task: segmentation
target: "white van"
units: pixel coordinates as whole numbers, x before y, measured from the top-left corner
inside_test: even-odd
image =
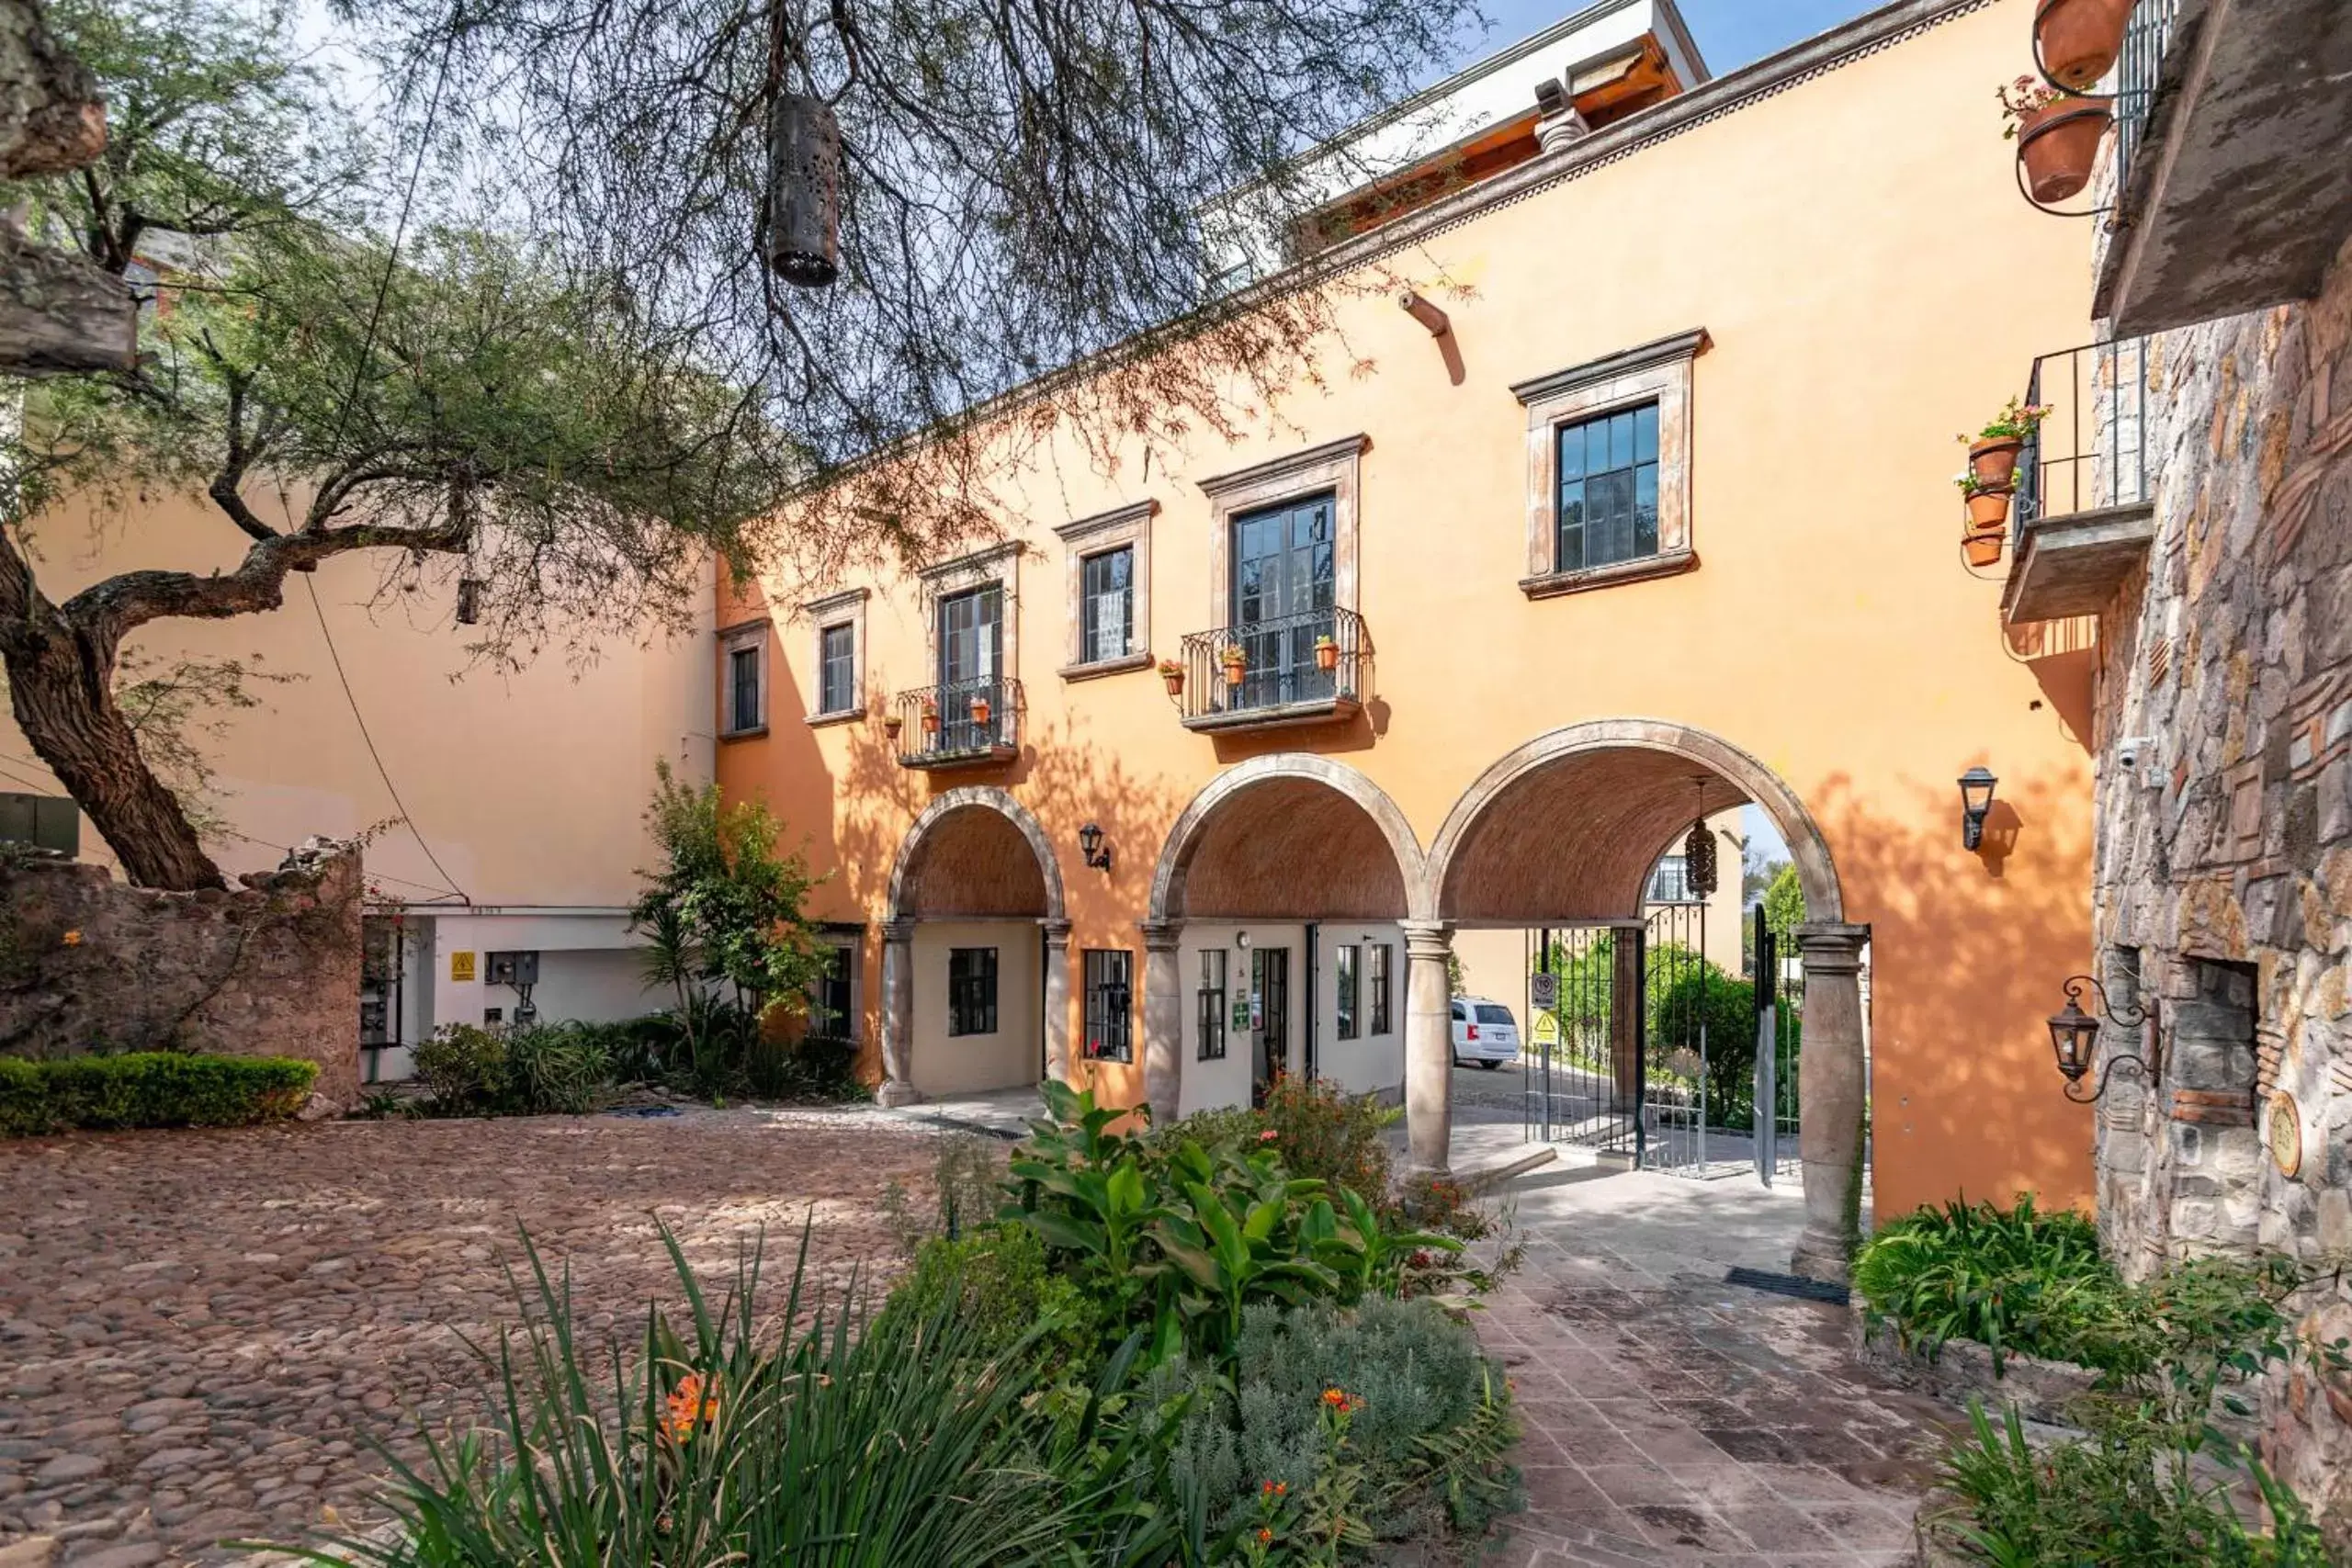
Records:
[[[1508,1007],[1491,998],[1466,997],[1454,998],[1451,1005],[1452,1051],[1455,1066],[1475,1064],[1489,1071],[1517,1059],[1521,1035],[1513,1014]]]

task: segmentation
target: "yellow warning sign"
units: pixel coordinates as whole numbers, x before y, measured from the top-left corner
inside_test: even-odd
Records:
[[[476,977],[476,953],[471,951],[458,951],[452,953],[450,963],[450,978],[452,982],[472,982]]]
[[[1534,1015],[1533,1040],[1538,1046],[1555,1046],[1561,1043],[1562,1034],[1558,1016],[1553,1011],[1539,1011]]]

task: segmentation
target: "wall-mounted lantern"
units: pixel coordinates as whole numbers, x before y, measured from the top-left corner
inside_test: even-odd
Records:
[[[1984,825],[1992,804],[1997,781],[1996,776],[1981,764],[1972,767],[1959,778],[1958,784],[1962,797],[1963,818],[1963,848],[1971,852],[1978,850],[1982,843]]]
[[[2069,977],[2064,984],[2065,1006],[2047,1021],[2058,1068],[2067,1081],[2063,1093],[2078,1103],[2092,1103],[2103,1096],[2109,1077],[2117,1067],[2128,1066],[2150,1081],[2156,1076],[2156,1063],[2137,1055],[2119,1055],[2111,1059],[2087,1097],[2075,1092],[2096,1059],[2100,1020],[2080,1007],[2086,987],[2098,993],[2100,1012],[2120,1026],[2136,1028],[2145,1024],[2145,1014],[2132,1008],[2119,1016],[2099,982],[2087,975]]]
[[[1103,847],[1103,831],[1098,824],[1090,821],[1080,829],[1079,837],[1087,867],[1108,871],[1113,863],[1110,851]]]

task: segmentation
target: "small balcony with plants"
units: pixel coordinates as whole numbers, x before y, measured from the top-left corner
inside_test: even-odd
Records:
[[[2098,614],[2147,553],[2154,529],[2147,426],[2149,408],[2146,341],[2136,338],[2086,344],[2041,355],[2034,361],[2023,398],[2014,399],[1978,432],[1960,438],[1968,447],[1967,466],[1955,479],[1967,512],[1962,551],[1971,570],[1995,567],[2006,552],[2011,558],[2003,604],[2005,621],[2012,625]]]
[[[1179,659],[1160,661],[1159,671],[1187,728],[1214,731],[1345,722],[1360,713],[1373,651],[1363,618],[1353,611],[1332,607],[1186,634]]]
[[[946,682],[899,694],[885,721],[903,768],[929,770],[989,766],[1009,761],[1018,755],[1021,682],[1008,677],[995,677]]]

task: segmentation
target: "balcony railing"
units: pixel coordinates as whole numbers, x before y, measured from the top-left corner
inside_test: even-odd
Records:
[[[1009,760],[1017,754],[1021,682],[1009,677],[944,683],[902,693],[895,700],[895,715],[899,720],[899,761],[903,767],[929,769],[979,765]]]
[[[2130,17],[2115,71],[2116,181],[2110,203],[2121,206],[2129,183],[2132,162],[2143,141],[2160,79],[2164,57],[2171,38],[2180,0],[2138,0]]]
[[[2047,405],[2050,411],[2020,453],[2013,510],[2016,540],[2022,540],[2025,529],[2039,519],[2136,503],[2150,499],[2146,419],[2148,408],[2146,338],[2134,338],[2082,346],[2040,356],[2034,363],[2027,391],[2028,403]]]
[[[1362,617],[1352,611],[1336,607],[1190,634],[1182,638],[1182,653],[1185,677],[1181,701],[1184,724],[1203,729],[1322,722],[1352,716],[1359,709],[1372,649]],[[1228,661],[1228,650],[1238,650],[1238,664]]]

